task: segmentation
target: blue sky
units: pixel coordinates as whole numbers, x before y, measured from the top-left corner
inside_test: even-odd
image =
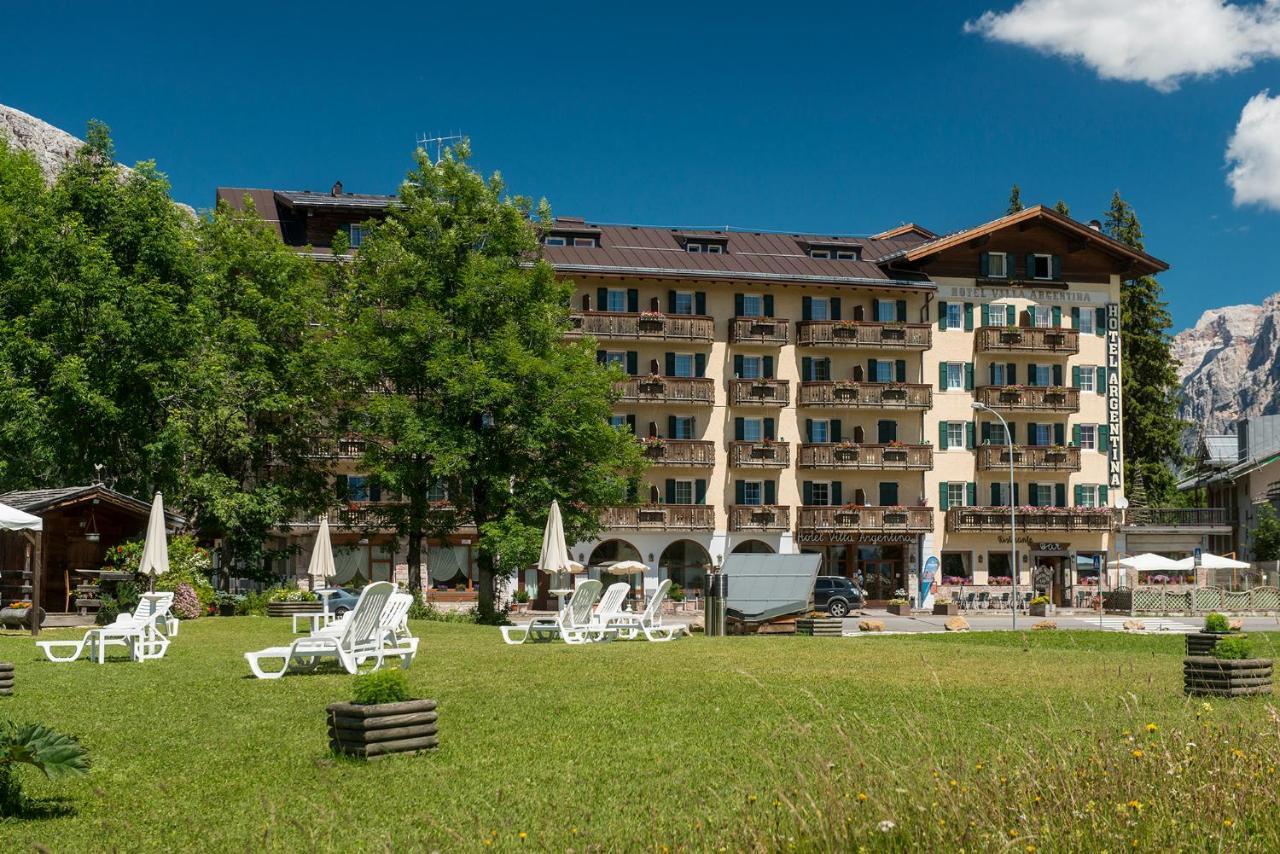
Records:
[[[1268,255],[1280,246],[1280,212],[1234,205],[1223,156],[1246,101],[1270,86],[1280,91],[1280,61],[1262,57],[1240,70],[1182,79],[1176,91],[1163,92],[1143,80],[1102,79],[1091,66],[1009,42],[1019,38],[965,31],[965,21],[1014,8],[1013,0],[818,4],[497,4],[220,2],[216,4],[129,3],[113,9],[47,0],[7,7],[0,60],[0,100],[79,135],[95,116],[111,125],[122,161],[154,158],[171,179],[175,197],[198,207],[210,206],[216,185],[325,189],[340,178],[348,191],[391,192],[405,173],[417,134],[461,129],[472,138],[478,167],[501,170],[514,191],[551,200],[554,211],[602,221],[870,233],[910,220],[943,232],[1002,214],[1011,183],[1019,182],[1026,202],[1066,200],[1080,220],[1101,215],[1116,187],[1136,206],[1148,236],[1148,250],[1174,265],[1162,278],[1178,328],[1191,324],[1205,308],[1260,300],[1280,288]]]

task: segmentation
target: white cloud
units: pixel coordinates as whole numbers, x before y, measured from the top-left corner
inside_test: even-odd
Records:
[[[1226,157],[1230,170],[1226,179],[1233,191],[1235,205],[1257,204],[1280,211],[1280,96],[1270,98],[1269,91],[1264,90],[1249,100],[1243,109],[1234,133],[1228,144]]]
[[[1258,61],[1280,57],[1280,0],[1241,5],[1215,0],[1021,0],[1008,12],[989,11],[965,25],[965,30],[995,40],[1081,61],[1102,78],[1146,83],[1161,91],[1173,91],[1182,79],[1246,69]]]

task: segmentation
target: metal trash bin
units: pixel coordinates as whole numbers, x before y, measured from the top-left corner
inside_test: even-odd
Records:
[[[728,577],[724,572],[709,573],[706,577],[706,590],[704,628],[706,636],[723,636],[727,635],[726,615],[727,609]]]

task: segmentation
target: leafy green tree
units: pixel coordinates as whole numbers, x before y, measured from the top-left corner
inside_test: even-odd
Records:
[[[199,271],[190,294],[189,322],[202,331],[184,358],[181,384],[168,403],[167,435],[182,454],[181,501],[203,542],[221,541],[222,574],[266,578],[264,544],[273,528],[304,511],[316,511],[328,495],[323,466],[318,464],[315,437],[322,435],[321,415],[329,411],[335,391],[325,372],[326,292],[313,264],[283,245],[250,205],[242,212],[222,204],[197,229]]]
[[[1006,215],[1010,215],[1024,210],[1024,205],[1022,201],[1020,188],[1018,184],[1014,184],[1011,189]]]
[[[1280,519],[1273,505],[1269,503],[1264,503],[1255,506],[1255,523],[1252,533],[1252,558],[1256,561],[1273,561],[1280,560]]]
[[[553,498],[561,502],[569,541],[595,534],[602,507],[625,501],[629,479],[643,466],[633,439],[608,425],[616,373],[596,363],[593,341],[566,341],[572,285],[561,281],[539,256],[538,228],[528,199],[507,197],[500,175],[485,179],[468,167],[469,147],[464,142],[433,163],[421,150],[401,190],[400,204],[367,237],[354,261],[336,266],[336,285],[347,297],[339,327],[345,330],[343,361],[356,388],[370,390],[356,404],[351,421],[369,440],[363,462],[369,472],[404,501],[390,517],[407,543],[411,589],[419,590],[423,538],[467,522],[479,528],[479,594],[481,618],[493,616],[494,578],[534,562],[547,510]],[[446,487],[450,511],[433,509],[427,494],[436,484]],[[550,216],[544,203],[537,216],[543,223]]]
[[[1055,203],[1054,208],[1056,212],[1065,216],[1070,216],[1070,209],[1066,202],[1060,199]]]
[[[1125,489],[1132,494],[1134,483],[1142,483],[1152,503],[1167,503],[1176,489],[1174,467],[1182,465],[1184,455],[1180,440],[1184,424],[1177,418],[1179,385],[1175,364],[1170,354],[1172,318],[1162,297],[1162,288],[1154,276],[1144,276],[1122,282],[1121,292],[1123,424],[1122,447],[1125,458]],[[1105,219],[1104,232],[1118,241],[1139,250],[1144,248],[1142,227],[1134,210],[1116,191]]]

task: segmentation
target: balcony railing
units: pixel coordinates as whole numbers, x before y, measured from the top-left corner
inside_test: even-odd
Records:
[[[802,538],[811,539],[851,534],[878,535],[912,535],[933,532],[933,509],[928,507],[842,506],[801,506],[798,511],[797,529]]]
[[[730,400],[731,405],[743,406],[787,407],[790,403],[789,381],[774,379],[732,379],[729,384]]]
[[[1080,411],[1080,389],[1059,386],[1049,387],[1021,386],[982,386],[977,389],[977,400],[990,408],[1011,412],[1074,413]]]
[[[1132,507],[1123,511],[1123,523],[1128,526],[1173,527],[1227,527],[1229,523],[1225,508],[1182,508],[1160,507]]]
[[[355,459],[363,455],[367,442],[362,438],[322,438],[318,437],[310,440],[309,455],[314,458],[335,460],[342,459]]]
[[[766,532],[786,531],[790,529],[790,507],[783,505],[732,505],[729,509],[729,530],[736,532],[747,532],[751,531]]]
[[[1109,508],[1054,508],[1020,507],[1016,509],[1017,524],[1019,531],[1105,532],[1113,529],[1115,522],[1115,512]],[[1007,506],[954,507],[947,511],[947,529],[954,532],[979,531],[1008,531],[1010,523],[1010,511]]]
[[[929,409],[932,399],[932,387],[925,384],[885,383],[870,383],[851,381],[801,382],[798,404],[802,406],[879,409]]]
[[[1074,329],[1012,326],[998,327],[978,327],[976,341],[979,352],[998,353],[1026,353],[1067,355],[1079,353],[1079,331]]]
[[[683,531],[712,531],[715,526],[715,507],[706,505],[651,504],[641,505],[607,507],[601,521],[606,529],[622,530]]]
[[[730,334],[733,343],[775,346],[785,345],[788,341],[788,333],[789,321],[785,319],[769,318],[748,318],[736,317],[731,321]]]
[[[790,444],[786,442],[768,441],[769,442],[733,441],[729,446],[730,466],[744,468],[787,468],[790,464]]]
[[[714,319],[706,316],[651,313],[625,313],[592,311],[571,313],[571,327],[567,334],[576,337],[587,335],[600,339],[619,339],[712,341],[714,336]]]
[[[850,443],[814,443],[800,445],[799,458],[799,467],[813,469],[921,470],[931,469],[933,465],[933,448],[929,445],[854,444]]]
[[[714,380],[707,378],[653,376],[631,377],[617,385],[620,394],[619,401],[629,403],[646,403],[660,405],[689,404],[694,405],[711,405],[714,401]]]
[[[640,439],[643,454],[653,465],[673,467],[713,467],[715,463],[715,442],[700,440],[660,439]]]
[[[1080,448],[1072,446],[1035,446],[1014,444],[1012,451],[1014,469],[1029,471],[1063,471],[1072,472],[1079,471],[1081,466]],[[1008,470],[1010,459],[1010,450],[1008,445],[996,444],[980,445],[978,449],[977,465],[979,470]]]
[[[839,320],[822,321],[801,321],[797,328],[797,343],[801,346],[826,347],[859,347],[881,349],[925,350],[931,346],[932,325],[928,324]]]

